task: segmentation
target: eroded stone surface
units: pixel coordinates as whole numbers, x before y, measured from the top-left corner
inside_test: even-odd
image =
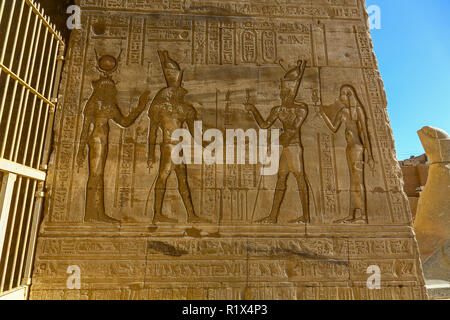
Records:
[[[403,191],[401,170],[395,158],[394,144],[386,109],[386,100],[367,26],[364,0],[312,1],[195,1],[165,0],[145,1],[81,0],[83,29],[73,32],[70,42],[55,130],[55,145],[49,173],[50,195],[38,244],[31,297],[38,299],[425,299],[424,281],[407,198]],[[192,127],[195,120],[203,121],[203,129],[216,128],[225,135],[227,129],[280,129],[280,170],[274,175],[262,176],[261,165],[247,164],[210,164],[174,165],[169,156],[174,147],[169,138],[176,129]],[[67,289],[67,267],[78,265],[81,271],[81,290]],[[381,288],[373,291],[367,287],[368,267],[376,265],[381,270]]]
[[[439,280],[446,281],[450,286],[450,261],[448,257],[449,252],[450,234],[450,136],[444,131],[440,129],[431,127],[425,127],[418,132],[422,143],[430,162],[430,166],[427,183],[421,194],[418,204],[417,215],[414,225],[424,266],[425,279],[429,280]]]

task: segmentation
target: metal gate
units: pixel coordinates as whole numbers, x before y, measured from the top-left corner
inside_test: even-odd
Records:
[[[0,0],[0,154],[0,295],[30,284],[30,280],[36,241],[44,195],[44,186],[51,142],[51,137],[65,45],[60,34],[51,23],[38,4],[30,0]]]

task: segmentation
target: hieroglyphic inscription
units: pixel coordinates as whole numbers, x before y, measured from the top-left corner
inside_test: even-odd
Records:
[[[132,184],[134,164],[134,154],[135,149],[134,136],[134,132],[129,130],[125,132],[122,142],[121,140],[120,156],[120,160],[118,162],[118,174],[116,182],[117,188],[117,192],[115,196],[116,201],[115,204],[117,207],[122,208],[131,207],[132,203],[133,196],[131,192],[132,190]]]
[[[424,298],[424,289],[416,243],[409,224],[408,212],[395,159],[392,133],[385,108],[386,103],[361,0],[280,0],[205,1],[196,0],[79,0],[83,10],[83,29],[73,32],[63,80],[64,94],[56,122],[55,150],[49,172],[53,182],[38,248],[31,294],[33,298],[128,299],[341,299]],[[170,139],[174,129],[189,128],[201,118],[204,128],[215,128],[224,135],[227,129],[280,130],[282,168],[274,176],[262,177],[259,165],[250,164],[247,151],[245,164],[172,164],[170,152],[177,146]],[[66,290],[67,266],[77,264],[83,271],[83,289],[70,292]],[[369,291],[366,287],[367,267],[378,264],[385,276],[381,290]],[[90,191],[89,213],[92,217],[101,209],[113,219],[82,219],[87,197]],[[87,143],[90,158],[81,165],[74,164],[75,151]],[[320,117],[319,110],[327,109],[323,100],[332,103],[337,116]],[[133,113],[138,103],[143,115],[134,114],[133,121],[119,121]],[[95,129],[90,124],[82,130],[81,123],[95,117]],[[146,103],[139,103],[136,98],[145,91]],[[354,218],[339,220],[348,210]],[[81,144],[83,130],[91,139]],[[105,186],[92,184],[104,177]],[[356,213],[365,219],[355,219]]]
[[[143,61],[144,53],[143,51],[144,47],[144,41],[145,23],[146,19],[142,17],[138,17],[136,18],[132,17],[130,23],[129,41],[128,56],[128,64],[139,64],[143,65]]]
[[[206,24],[205,20],[193,20],[193,29],[192,52],[192,62],[195,64],[206,64],[206,52],[207,48],[206,41],[207,43],[206,30]]]
[[[119,39],[124,40],[128,39],[130,32],[130,20],[126,17],[117,14],[111,15],[106,15],[96,14],[91,16],[91,35],[92,39]]]
[[[376,67],[376,63],[374,55],[372,48],[367,32],[365,28],[355,26],[355,30],[356,38],[360,53],[362,67],[365,68],[374,68]]]
[[[236,287],[221,288],[220,283],[216,283],[216,287],[192,287],[186,286],[174,288],[156,287],[141,289],[132,288],[116,289],[102,289],[91,291],[83,289],[79,290],[56,289],[52,290],[38,290],[32,291],[31,299],[36,300],[58,300],[62,299],[81,300],[95,299],[100,300],[171,300],[198,299],[205,298],[209,300],[238,300],[243,299],[270,300],[284,300],[289,299],[310,300],[402,300],[423,299],[424,295],[420,287],[388,287],[377,290],[371,290],[364,286],[351,288],[347,287],[308,287],[276,286],[266,286],[246,288]]]
[[[208,40],[207,53],[208,58],[207,59],[207,63],[210,64],[220,64],[220,35],[219,22],[207,22],[207,36],[206,36]]]
[[[244,30],[242,34],[242,40],[241,44],[242,48],[242,58],[243,62],[248,63],[255,63],[257,59],[257,36],[255,31],[248,30]]]
[[[385,239],[381,238],[369,239],[362,238],[350,239],[323,238],[297,239],[254,239],[250,240],[240,239],[178,239],[164,238],[157,241],[142,239],[125,238],[112,240],[107,238],[94,239],[94,238],[83,239],[67,238],[69,239],[47,238],[38,243],[44,259],[54,259],[60,256],[69,257],[80,257],[84,256],[88,259],[92,256],[142,256],[147,255],[151,257],[167,256],[168,252],[159,249],[159,245],[163,243],[168,248],[172,248],[174,252],[179,252],[178,259],[189,259],[195,257],[209,259],[255,257],[263,258],[276,257],[301,257],[322,260],[330,259],[339,260],[346,260],[348,256],[353,259],[362,258],[374,259],[381,255],[387,259],[404,259],[414,253],[414,244],[412,239],[399,238],[395,239]]]
[[[388,128],[389,124],[384,111],[385,107],[379,85],[379,72],[373,69],[364,69],[364,75],[367,85],[368,97],[372,107],[379,148],[382,161],[383,170],[387,190],[392,191],[387,193],[391,206],[393,222],[402,222],[409,221],[404,202],[404,194],[398,189],[398,177],[394,165],[393,152],[395,152],[392,134]]]
[[[340,209],[339,206],[337,190],[337,185],[334,162],[333,143],[333,137],[328,134],[320,134],[318,140],[319,138],[319,142],[321,165],[321,170],[323,193],[323,206],[324,204],[323,212],[326,217],[332,217],[339,213]]]
[[[146,22],[147,22],[146,35],[145,35],[148,42],[168,42],[166,41],[175,42],[189,42],[191,38],[191,34],[193,23],[190,19],[183,17],[173,18],[165,16],[149,16]]]
[[[78,130],[78,117],[76,114],[80,108],[80,92],[82,84],[82,78],[85,59],[85,52],[83,47],[78,45],[73,45],[70,53],[68,65],[64,71],[66,79],[66,86],[63,86],[63,101],[64,107],[61,113],[57,113],[56,120],[57,123],[56,130],[59,128],[58,136],[55,148],[56,150],[56,161],[55,172],[51,186],[53,198],[50,207],[53,213],[49,218],[52,221],[65,221],[69,218],[68,213],[71,194],[71,181],[75,154],[74,145]],[[72,43],[81,43],[87,36],[87,31],[84,29],[74,33],[71,39]],[[84,23],[89,22],[85,20]]]
[[[234,23],[223,23],[221,30],[221,64],[233,64],[235,60],[236,33]]]
[[[163,10],[168,13],[180,13],[187,12],[191,14],[202,15],[209,15],[213,14],[227,16],[235,16],[284,17],[299,18],[322,17],[331,17],[335,19],[342,19],[357,20],[361,19],[362,14],[359,8],[356,0],[349,1],[345,0],[326,0],[326,2],[320,5],[315,5],[308,1],[282,1],[275,4],[271,1],[220,1],[203,1],[195,0],[191,1],[177,0],[153,0],[149,1],[139,0],[81,0],[80,4],[82,8],[91,9],[96,9],[100,8],[116,10],[124,9],[148,12]]]

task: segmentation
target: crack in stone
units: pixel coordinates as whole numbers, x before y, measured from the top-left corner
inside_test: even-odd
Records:
[[[272,258],[273,257],[279,255],[281,256],[286,255],[292,255],[301,256],[301,257],[333,263],[340,264],[347,266],[350,264],[347,260],[342,260],[334,259],[324,256],[313,253],[306,250],[303,252],[287,249],[280,248],[266,249],[259,249],[255,248],[247,247],[247,250],[251,250],[256,253],[258,252],[271,253]]]
[[[148,241],[147,244],[147,249],[151,249],[159,252],[165,255],[170,256],[177,257],[181,257],[182,255],[186,255],[188,252],[184,250],[181,250],[173,246],[161,241]]]

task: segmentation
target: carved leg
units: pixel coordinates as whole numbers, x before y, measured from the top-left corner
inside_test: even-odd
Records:
[[[362,160],[356,163],[355,166],[356,167],[354,179],[356,180],[354,190],[351,190],[351,205],[350,207],[352,211],[353,216],[352,223],[367,223],[367,218],[365,202],[365,196],[364,173],[363,169],[364,164]]]
[[[95,222],[118,223],[119,221],[106,215],[105,211],[104,196],[104,171],[106,163],[107,153],[107,141],[101,142],[103,143],[93,142],[89,143],[89,177],[87,187],[86,203],[85,222]]]
[[[160,223],[177,223],[178,221],[163,215],[162,212],[163,203],[166,190],[167,179],[170,175],[171,169],[171,164],[170,153],[168,159],[163,149],[162,148],[162,153],[160,166],[157,181],[155,186],[155,190],[154,213],[153,224]]]
[[[188,217],[188,223],[204,223],[211,222],[206,219],[198,217],[195,213],[189,185],[187,175],[187,170],[186,165],[178,165],[175,167],[176,175],[177,175],[179,191],[186,209]]]
[[[298,184],[299,192],[301,200],[303,216],[296,220],[290,221],[292,223],[308,223],[310,222],[309,201],[309,187],[307,183],[305,175],[303,173],[299,174],[296,174],[297,184]]]
[[[153,224],[160,223],[176,223],[179,221],[175,220],[163,215],[162,212],[163,202],[166,190],[166,185],[168,177],[168,175],[164,174],[159,176],[157,181],[156,184],[155,190],[155,194],[154,213]]]
[[[273,224],[277,223],[279,213],[280,209],[282,203],[286,192],[287,186],[287,181],[289,173],[290,172],[279,172],[277,184],[274,197],[272,209],[270,215],[267,217],[257,221],[257,222],[269,224]]]
[[[351,211],[352,209],[353,217],[352,222],[366,222],[366,218],[364,200],[363,202],[364,193],[363,186],[361,186],[360,190],[356,191],[351,191]]]
[[[98,205],[99,205],[98,201],[99,197],[98,198],[99,188],[99,180],[104,178],[101,176],[97,176],[93,174],[89,174],[88,182],[87,184],[86,199],[85,216],[84,218],[85,222],[97,222],[98,218]]]
[[[367,223],[367,217],[365,207],[365,197],[364,174],[363,149],[361,145],[355,145],[347,147],[347,156],[349,164],[350,182],[350,200],[349,217],[335,221],[335,223]]]

